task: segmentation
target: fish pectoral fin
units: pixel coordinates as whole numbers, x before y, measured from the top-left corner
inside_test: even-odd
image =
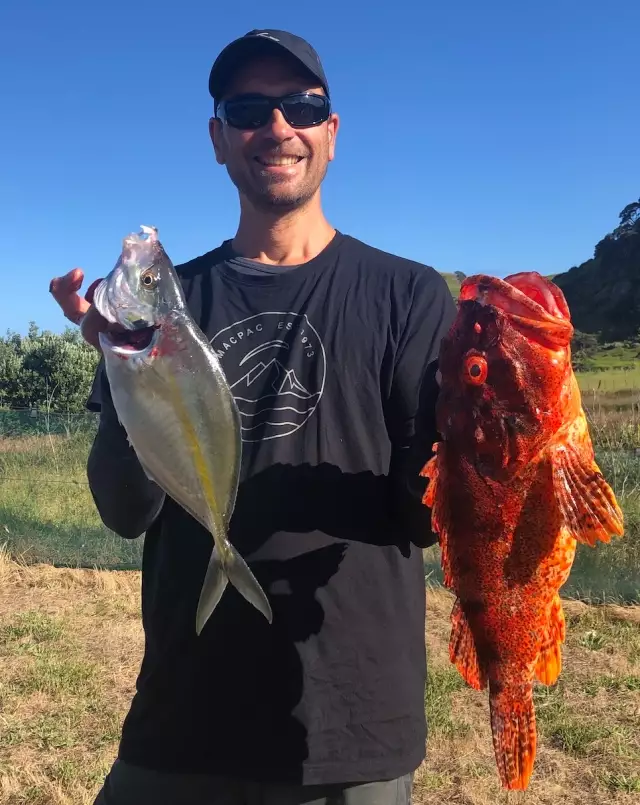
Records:
[[[495,756],[502,787],[508,790],[526,790],[534,767],[537,744],[536,721],[532,692],[530,687],[528,692],[518,699],[509,697],[506,691],[496,695],[492,690],[490,697],[490,709],[492,733]]]
[[[566,627],[564,615],[559,595],[557,593],[551,603],[550,607],[548,624],[541,641],[540,650],[535,669],[536,678],[543,684],[549,686],[555,684],[562,670],[562,659],[561,646],[565,639]]]
[[[449,645],[449,653],[451,662],[456,665],[459,672],[467,684],[477,690],[483,690],[486,686],[486,675],[480,665],[473,635],[467,618],[461,606],[459,598],[457,599],[451,614],[452,627]]]
[[[428,507],[433,507],[434,503],[434,499],[438,478],[438,449],[440,445],[437,443],[433,445],[434,455],[427,461],[420,472],[420,476],[428,479],[428,483],[422,498],[422,502]]]
[[[426,463],[419,474],[429,480],[422,499],[423,504],[432,509],[431,523],[434,533],[438,534],[441,553],[441,565],[443,572],[443,584],[449,588],[453,588],[453,577],[450,563],[448,545],[448,519],[445,514],[448,510],[445,494],[446,486],[442,481],[441,474],[442,458],[445,447],[443,443],[435,443],[433,447],[434,454]]]
[[[224,562],[220,559],[220,554],[214,544],[203,583],[196,613],[196,631],[199,635],[219,602],[229,581],[271,624],[273,618],[271,607],[265,593],[246,563],[231,543],[226,544],[226,557]]]
[[[570,443],[561,444],[555,447],[552,453],[553,480],[555,496],[565,523],[574,538],[579,542],[594,546],[598,540],[608,543],[612,535],[623,536],[623,515],[612,489],[603,476],[595,460],[589,443],[582,442],[577,445]]]

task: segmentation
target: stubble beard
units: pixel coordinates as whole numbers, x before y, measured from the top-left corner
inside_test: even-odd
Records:
[[[265,212],[287,212],[302,208],[311,201],[323,181],[329,164],[325,161],[324,166],[314,175],[307,175],[293,188],[286,187],[287,182],[281,182],[276,179],[271,181],[267,177],[257,182],[252,182],[250,177],[240,175],[228,169],[229,176],[238,190],[255,208]]]

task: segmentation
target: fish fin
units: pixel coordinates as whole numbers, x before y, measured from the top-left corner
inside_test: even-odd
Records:
[[[226,558],[222,561],[216,546],[214,545],[203,583],[196,613],[196,631],[199,635],[219,602],[229,581],[243,596],[249,602],[261,612],[271,624],[273,618],[271,607],[265,593],[246,563],[235,548],[228,541],[225,546]]]
[[[231,583],[256,609],[262,613],[270,624],[273,618],[272,611],[268,598],[245,561],[234,547],[229,542],[228,546],[229,554],[224,566],[225,571]]]
[[[445,587],[453,588],[453,577],[450,564],[447,533],[447,524],[445,515],[446,503],[444,496],[445,487],[441,482],[441,464],[444,447],[443,443],[435,443],[432,448],[435,453],[426,463],[419,474],[429,480],[421,501],[432,510],[432,530],[438,534],[441,554],[441,565],[443,572],[443,580]]]
[[[551,458],[555,496],[566,525],[575,539],[579,542],[594,546],[598,540],[608,543],[612,535],[623,536],[623,515],[612,489],[603,476],[595,460],[585,418],[583,413],[569,427],[566,439],[554,447]]]
[[[225,572],[216,547],[214,545],[206,572],[201,591],[196,614],[196,633],[199,635],[219,602],[228,584],[228,578]]]
[[[486,686],[486,674],[481,669],[473,635],[467,618],[460,604],[460,600],[456,599],[451,616],[452,627],[449,645],[449,653],[451,662],[456,665],[459,672],[467,684],[477,690],[483,690]]]
[[[535,669],[536,678],[543,684],[549,686],[555,684],[562,670],[562,663],[561,644],[565,641],[566,627],[564,615],[559,595],[557,593],[551,601],[548,624],[541,642],[540,650]]]
[[[536,721],[531,687],[524,699],[516,700],[505,696],[504,692],[498,695],[491,693],[490,701],[491,726],[496,763],[503,788],[510,790],[526,790],[534,767],[537,744]]]

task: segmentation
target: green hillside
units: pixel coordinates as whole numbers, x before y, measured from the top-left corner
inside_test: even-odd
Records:
[[[460,287],[460,282],[456,274],[448,272],[439,272],[444,278],[454,299],[457,299]]]
[[[640,199],[624,208],[619,214],[619,225],[595,245],[593,257],[564,273],[555,274],[553,281],[562,289],[571,310],[573,323],[579,331],[598,335],[601,343],[637,339],[640,329],[640,220]]]

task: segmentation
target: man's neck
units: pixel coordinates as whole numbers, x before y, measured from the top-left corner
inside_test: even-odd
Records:
[[[330,225],[319,206],[313,204],[306,208],[279,215],[268,215],[254,210],[242,209],[238,230],[232,242],[232,247],[237,254],[246,258],[273,265],[297,265],[311,260],[324,250],[336,234],[335,228]]]

